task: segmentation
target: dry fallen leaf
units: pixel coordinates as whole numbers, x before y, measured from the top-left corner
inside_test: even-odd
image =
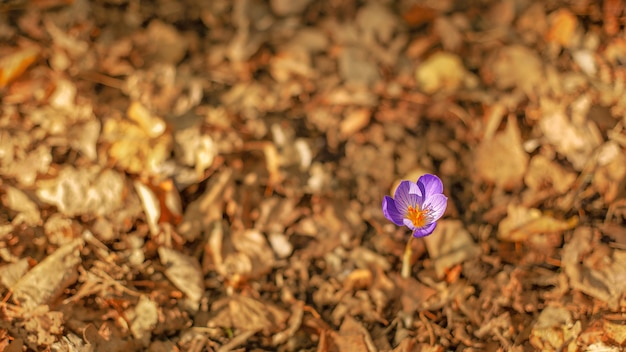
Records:
[[[567,115],[567,107],[564,103],[558,102],[548,99],[541,100],[541,118],[539,122],[539,126],[543,134],[551,144],[555,146],[556,150],[566,156],[576,170],[582,170],[585,165],[589,160],[591,155],[594,150],[601,142],[597,137],[597,127],[593,121],[589,121],[583,117],[578,121],[574,120],[573,115]],[[587,104],[590,101],[586,99]]]
[[[235,231],[225,239],[228,243],[223,247],[226,249],[222,255],[224,259],[223,266],[217,267],[217,271],[226,279],[232,282],[233,285],[237,285],[241,282],[245,282],[248,279],[257,279],[270,272],[274,265],[275,260],[273,251],[260,231],[253,229]]]
[[[626,264],[626,250],[611,250],[605,244],[592,246],[593,229],[586,227],[580,227],[575,230],[571,240],[564,245],[562,264],[564,271],[569,279],[570,287],[605,302],[611,307],[618,307],[620,299],[626,290],[626,275],[623,268]]]
[[[231,297],[226,297],[213,302],[210,310],[216,314],[208,321],[207,326],[211,327],[216,326],[224,328],[231,328],[240,331],[257,331],[262,330],[269,333],[281,331],[284,327],[289,315],[286,311],[268,302],[264,302],[256,299],[238,294],[236,294]]]
[[[18,213],[12,221],[12,225],[18,225],[24,223],[29,226],[41,225],[41,220],[40,211],[38,207],[25,193],[18,189],[10,186],[5,186],[5,195],[2,197],[3,203],[6,207],[15,211]]]
[[[593,174],[593,185],[602,196],[607,204],[611,203],[615,200],[619,193],[623,191],[624,181],[626,174],[626,156],[622,148],[616,142],[608,141],[600,148],[597,159],[598,168]]]
[[[124,175],[109,169],[104,170],[96,166],[77,169],[71,166],[65,166],[59,172],[56,178],[37,181],[37,197],[43,202],[57,207],[60,212],[70,216],[88,214],[98,215],[102,216],[107,215],[124,206],[126,187]]]
[[[513,189],[520,186],[525,173],[528,161],[528,156],[523,148],[519,129],[516,121],[514,117],[509,117],[505,130],[496,134],[493,138],[483,140],[475,151],[475,167],[478,177],[483,180],[493,183],[498,187],[507,190]]]
[[[424,239],[429,255],[433,261],[436,273],[438,278],[443,278],[448,270],[454,266],[477,257],[481,254],[481,249],[474,241],[467,230],[464,227],[462,222],[457,220],[440,220],[434,234],[426,237]]]
[[[528,167],[528,171],[524,177],[525,184],[531,189],[535,191],[539,191],[545,189],[553,189],[559,194],[563,194],[570,190],[572,185],[576,179],[576,175],[573,173],[566,170],[559,164],[551,160],[545,156],[540,154],[533,157],[530,162]]]
[[[143,109],[133,108],[129,110],[129,118],[137,121],[141,121],[142,126],[137,123],[119,118],[113,118],[107,119],[103,126],[102,135],[102,139],[110,143],[108,154],[113,161],[121,168],[131,173],[144,175],[148,176],[157,172],[164,162],[169,156],[171,150],[172,138],[169,133],[158,133],[165,128],[159,127],[162,123],[153,123],[150,121],[160,121],[159,119],[152,116],[143,115]]]
[[[481,78],[488,84],[493,84],[500,89],[520,88],[525,94],[534,95],[536,90],[545,79],[544,69],[543,64],[538,54],[530,48],[516,44],[509,46],[503,47],[498,50],[494,50],[486,60],[481,68]]]
[[[35,47],[24,47],[26,48],[21,48],[10,54],[4,54],[0,61],[0,88],[5,87],[9,82],[14,80],[26,71],[30,65],[34,63],[39,54],[39,49]]]
[[[500,222],[498,230],[498,239],[513,242],[522,242],[527,240],[530,236],[548,233],[559,233],[574,228],[578,223],[578,217],[573,217],[567,220],[559,220],[553,217],[544,214],[538,209],[533,208],[529,209],[523,206],[509,204],[507,208],[507,217]]]
[[[27,258],[23,258],[15,262],[0,266],[0,284],[5,288],[13,287],[18,280],[23,277],[29,268],[29,262]]]
[[[12,297],[20,306],[28,309],[32,309],[40,305],[48,304],[63,293],[66,288],[75,283],[78,277],[78,272],[77,267],[81,263],[80,250],[84,243],[83,238],[78,238],[71,242],[64,245],[48,256],[24,275],[21,279],[11,286],[13,292]]]
[[[194,310],[197,310],[201,299],[204,293],[204,287],[203,274],[201,270],[199,262],[196,258],[186,255],[175,250],[164,247],[159,247],[158,252],[162,264],[165,268],[165,275],[178,289],[184,293],[189,300],[189,307]]]

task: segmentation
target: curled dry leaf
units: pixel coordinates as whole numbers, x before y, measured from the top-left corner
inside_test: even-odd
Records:
[[[12,53],[7,55],[5,54],[0,60],[0,88],[2,88],[25,72],[28,67],[34,63],[38,56],[40,51],[37,47],[27,47],[19,49]]]
[[[507,216],[500,224],[498,230],[498,238],[501,240],[515,242],[522,242],[526,240],[531,236],[539,234],[552,233],[559,233],[574,228],[578,223],[578,218],[575,216],[567,220],[559,220],[548,215],[543,214],[539,209],[529,208],[522,206],[511,204],[507,207]]]
[[[81,262],[80,251],[84,243],[81,237],[69,243],[64,245],[47,257],[34,267],[12,286],[13,293],[12,298],[20,305],[25,308],[32,309],[40,305],[49,304],[62,293],[66,288],[75,283],[79,275],[77,268]]]

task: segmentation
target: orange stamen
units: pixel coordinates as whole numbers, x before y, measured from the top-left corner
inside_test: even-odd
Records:
[[[417,228],[418,228],[422,227],[426,225],[426,215],[428,212],[428,210],[420,210],[419,208],[415,208],[411,206],[409,206],[407,211],[406,218],[411,221],[413,225]]]

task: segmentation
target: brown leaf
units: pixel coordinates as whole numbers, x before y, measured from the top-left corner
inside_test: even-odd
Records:
[[[232,233],[226,240],[230,243],[225,247],[233,249],[223,254],[224,258],[224,262],[222,266],[217,268],[218,272],[225,278],[237,282],[241,280],[258,278],[268,273],[274,267],[274,254],[262,233],[256,230],[251,229]]]
[[[626,277],[623,268],[626,263],[626,251],[620,250],[610,250],[607,246],[592,242],[593,230],[587,227],[578,227],[574,233],[571,240],[564,245],[562,264],[564,271],[569,279],[570,287],[605,302],[611,307],[617,307],[620,299],[626,290]]]
[[[10,54],[5,54],[0,60],[0,88],[5,87],[9,82],[14,80],[25,72],[28,67],[34,63],[39,54],[39,49],[35,47],[25,47],[27,48],[22,48]]]
[[[482,140],[475,153],[475,166],[477,174],[481,179],[495,184],[496,186],[506,190],[512,189],[520,186],[527,167],[528,157],[522,146],[520,132],[514,117],[509,117],[505,131],[498,133],[491,139]]]
[[[533,346],[540,350],[557,350],[561,349],[576,350],[576,339],[582,330],[580,321],[573,321],[570,311],[563,307],[555,306],[548,306],[542,311],[532,329],[530,337],[530,341]],[[569,344],[574,348],[567,347]]]
[[[578,101],[578,107],[572,110],[572,115],[566,113],[567,107],[562,103],[546,99],[541,101],[541,118],[539,122],[539,127],[549,143],[555,146],[556,150],[566,156],[576,170],[582,170],[589,160],[594,150],[602,141],[597,138],[597,127],[593,121],[588,121],[585,114],[576,119],[573,117],[581,115],[581,110],[585,111],[589,106],[590,101],[588,97],[581,97]],[[576,116],[573,112],[577,112]]]
[[[597,169],[593,174],[593,185],[603,197],[606,204],[609,204],[615,200],[619,193],[623,191],[626,174],[626,156],[620,146],[613,141],[609,141],[602,146],[598,155],[598,165]]]
[[[34,267],[12,286],[13,293],[12,297],[17,303],[23,307],[32,309],[37,306],[50,303],[56,298],[62,294],[66,288],[75,283],[78,277],[77,267],[81,262],[80,250],[84,243],[83,238],[79,238],[59,248]]]
[[[552,233],[559,233],[575,227],[578,223],[578,217],[573,217],[567,220],[560,220],[544,214],[539,210],[534,208],[530,209],[512,204],[507,207],[507,216],[500,224],[498,230],[498,239],[513,242],[521,242],[525,241],[531,236],[539,234]]]
[[[131,121],[115,118],[107,119],[103,127],[102,134],[102,138],[110,143],[108,154],[111,159],[121,168],[135,174],[149,175],[158,171],[158,169],[169,156],[171,151],[172,139],[170,133],[164,133],[158,123],[153,126],[149,125],[154,119],[149,117],[144,121],[146,117],[139,112],[140,110],[131,109],[128,116],[141,121],[147,125],[143,127]],[[151,134],[157,136],[151,138]]]
[[[525,184],[531,189],[535,191],[546,189],[554,190],[559,194],[563,194],[570,190],[572,185],[576,179],[576,175],[567,171],[559,164],[551,160],[545,156],[540,154],[533,157],[530,162],[527,173],[524,178]]]
[[[25,193],[18,189],[10,186],[5,187],[6,194],[2,198],[4,205],[18,213],[12,221],[12,224],[17,225],[24,223],[29,226],[41,225],[41,218],[39,210],[37,206]]]
[[[56,178],[37,181],[38,189],[36,193],[38,198],[43,202],[56,206],[61,213],[71,216],[86,214],[101,215],[107,215],[124,206],[124,197],[126,190],[125,178],[119,173],[110,169],[102,170],[98,167],[85,167],[78,169],[71,166],[64,166]]]
[[[159,247],[158,252],[162,265],[165,266],[165,274],[172,283],[181,291],[186,295],[189,300],[189,306],[194,310],[196,310],[204,293],[204,287],[203,274],[200,267],[199,261],[195,258],[181,253],[175,250],[163,247]]]
[[[239,331],[254,331],[263,330],[269,333],[273,332],[277,332],[284,328],[289,314],[282,309],[270,303],[261,301],[238,294],[236,294],[231,297],[224,298],[214,302],[211,306],[211,311],[218,313],[209,321],[208,326],[216,326],[235,329]]]
[[[525,94],[533,94],[538,86],[541,85],[545,77],[543,64],[538,54],[529,48],[518,44],[514,44],[491,52],[485,61],[481,68],[481,78],[488,84],[494,84],[498,89],[520,88]]]
[[[428,252],[434,263],[435,270],[438,278],[443,278],[447,271],[457,264],[461,264],[477,257],[481,254],[481,249],[474,241],[467,230],[464,227],[462,222],[457,220],[440,220],[434,234],[424,238]]]

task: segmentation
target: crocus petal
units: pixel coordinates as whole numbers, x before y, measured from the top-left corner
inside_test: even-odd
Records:
[[[436,221],[442,217],[447,207],[447,202],[448,198],[442,194],[435,194],[428,198],[427,202],[424,206],[429,210],[429,218],[430,222]]]
[[[399,185],[396,189],[393,200],[394,199],[397,211],[404,217],[406,214],[409,206],[414,207],[420,202],[420,198],[417,194],[409,194],[411,187],[412,182],[404,180]]]
[[[431,174],[425,174],[418,179],[417,183],[418,187],[422,190],[422,195],[424,199],[427,199],[431,196],[435,194],[441,194],[443,191],[443,186],[442,182],[439,177]]]
[[[417,183],[410,182],[409,194],[413,194],[423,197],[423,193],[422,191],[417,184]]]
[[[383,200],[382,207],[384,216],[398,226],[404,225],[403,218],[403,214],[397,211],[396,205],[393,199],[389,196],[385,196]]]
[[[412,221],[406,218],[404,218],[403,221],[403,225],[407,226],[411,231],[415,231],[417,228],[413,225]]]
[[[415,229],[413,233],[414,238],[415,237],[424,237],[429,235],[433,232],[436,227],[437,223],[433,221],[433,223],[427,225],[423,227]]]

